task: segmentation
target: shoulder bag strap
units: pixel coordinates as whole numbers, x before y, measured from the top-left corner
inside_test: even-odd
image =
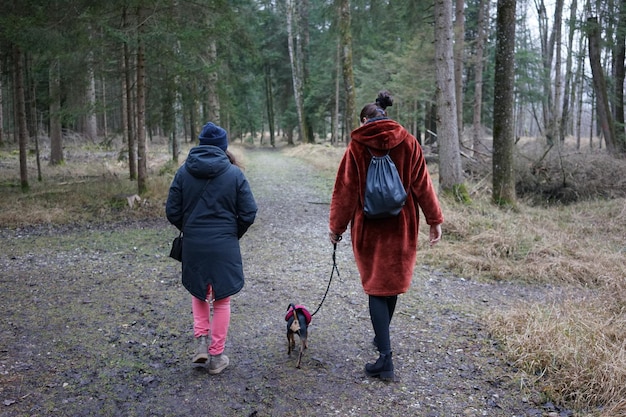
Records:
[[[199,201],[201,196],[204,192],[205,191],[207,186],[210,181],[210,178],[205,184],[202,190],[196,197],[196,199],[190,212],[189,211],[189,216],[194,212],[197,205]],[[183,227],[184,229],[185,222],[184,220],[183,223]],[[182,228],[181,230],[181,235],[182,233]]]
[[[386,156],[385,155],[389,155],[391,149],[389,149],[385,152],[387,153],[384,155],[378,156],[374,154],[368,146],[365,146],[368,151],[372,157],[376,157],[379,158]]]

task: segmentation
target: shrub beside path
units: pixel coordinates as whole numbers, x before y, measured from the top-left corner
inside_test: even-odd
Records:
[[[549,289],[519,285],[475,282],[417,265],[412,289],[400,298],[391,329],[397,380],[389,384],[364,376],[364,364],[378,357],[371,343],[373,337],[366,301],[352,256],[348,233],[336,252],[340,277],[334,276],[327,298],[310,325],[309,349],[305,352],[301,369],[295,369],[296,355],[287,356],[285,313],[290,302],[306,305],[313,313],[324,295],[332,267],[332,246],[327,239],[328,204],[333,180],[302,161],[273,150],[249,150],[245,152],[246,172],[259,206],[258,220],[241,241],[246,273],[246,288],[233,298],[230,334],[226,349],[232,364],[220,375],[210,376],[204,368],[191,367],[192,340],[189,296],[180,284],[179,264],[167,257],[170,242],[177,232],[163,219],[103,225],[89,228],[64,226],[0,231],[6,246],[0,257],[0,309],[4,312],[0,327],[0,408],[2,416],[64,416],[87,415],[120,416],[503,416],[569,416],[574,414],[548,403],[501,357],[498,347],[481,322],[481,317],[493,308],[503,308],[521,301],[545,298]]]

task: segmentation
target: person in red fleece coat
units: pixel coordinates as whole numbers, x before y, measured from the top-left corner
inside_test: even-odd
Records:
[[[399,294],[405,293],[409,288],[412,279],[417,253],[419,218],[420,207],[430,228],[429,238],[431,246],[436,244],[442,237],[441,225],[444,220],[436,192],[429,174],[420,144],[403,126],[387,117],[386,108],[394,103],[388,91],[381,91],[375,103],[366,104],[360,114],[361,126],[351,132],[351,139],[338,168],[330,207],[329,224],[329,236],[332,243],[337,245],[349,224],[353,251],[364,291],[368,295],[370,315],[375,334],[374,343],[381,354],[376,362],[365,366],[366,375],[393,381],[394,373],[389,328]],[[407,194],[407,201],[398,216],[379,219],[366,218],[363,210],[366,176],[372,154],[380,156],[388,152],[396,166]]]

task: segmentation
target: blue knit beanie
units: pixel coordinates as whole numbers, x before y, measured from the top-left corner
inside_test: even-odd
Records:
[[[227,136],[227,132],[222,128],[212,123],[213,122],[207,122],[204,126],[199,136],[199,141],[200,145],[211,145],[216,146],[226,151],[228,144]]]

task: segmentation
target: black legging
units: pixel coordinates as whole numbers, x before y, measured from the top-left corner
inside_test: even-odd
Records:
[[[370,315],[375,335],[376,342],[380,354],[387,354],[391,352],[390,335],[389,329],[390,323],[394,313],[397,301],[397,295],[393,296],[388,296],[382,297],[369,295],[369,305]]]

